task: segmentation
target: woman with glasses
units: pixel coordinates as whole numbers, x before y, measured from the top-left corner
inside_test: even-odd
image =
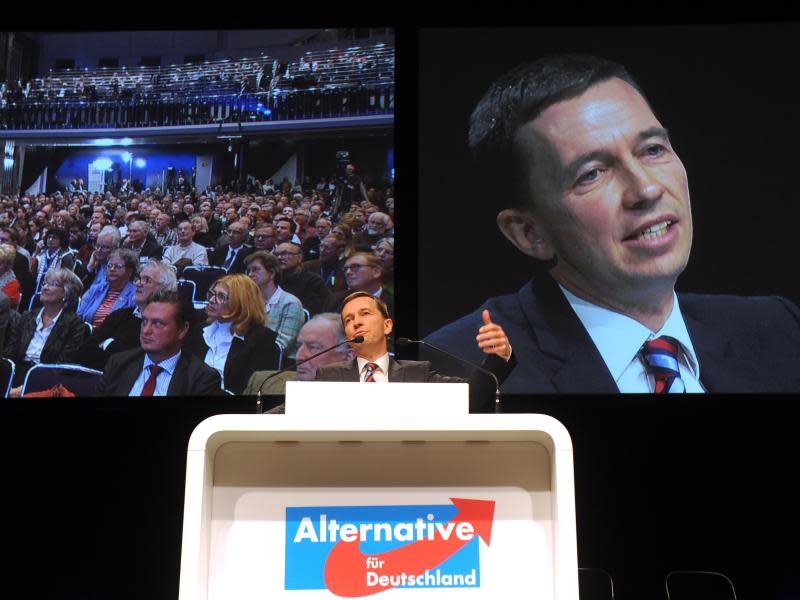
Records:
[[[11,304],[12,308],[16,308],[19,304],[21,297],[21,288],[19,283],[13,270],[14,263],[16,256],[16,249],[10,244],[0,244],[0,289],[8,298]]]
[[[139,265],[138,255],[134,251],[127,249],[116,249],[110,254],[106,263],[106,282],[90,287],[82,299],[78,312],[79,316],[86,322],[91,323],[93,328],[99,327],[110,313],[121,308],[133,307],[135,303],[134,295],[136,290],[133,279],[137,272]]]
[[[21,315],[12,311],[12,321],[3,354],[15,362],[16,366],[13,386],[21,386],[25,375],[32,365],[39,363],[56,363],[65,362],[67,355],[79,347],[87,333],[86,328],[81,319],[74,311],[83,288],[80,279],[67,269],[57,268],[49,270],[41,285],[41,297],[42,307],[32,311],[28,311]]]
[[[208,303],[205,309],[208,318],[207,323],[196,326],[187,337],[183,348],[199,357],[221,374],[224,388],[236,394],[241,394],[254,371],[259,370],[274,370],[279,368],[280,349],[276,342],[276,333],[266,327],[266,315],[259,287],[245,274],[230,274],[222,277],[213,283],[207,295]]]

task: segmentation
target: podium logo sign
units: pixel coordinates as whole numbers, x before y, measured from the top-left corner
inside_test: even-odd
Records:
[[[394,588],[441,588],[480,587],[479,538],[490,544],[495,501],[451,498],[452,504],[439,505],[290,507],[286,508],[285,573],[285,590],[312,590],[327,589],[335,595],[345,597],[362,597]]]

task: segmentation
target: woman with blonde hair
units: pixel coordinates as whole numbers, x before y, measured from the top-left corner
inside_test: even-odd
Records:
[[[21,297],[21,288],[13,270],[14,263],[16,256],[16,249],[10,244],[0,244],[0,289],[8,298],[11,304],[12,308],[16,308],[19,304]]]
[[[207,296],[208,303],[205,310],[208,317],[206,324],[198,324],[189,334],[183,348],[199,357],[222,374],[224,388],[236,394],[242,393],[251,375],[257,370],[274,370],[279,368],[280,353],[276,333],[266,327],[266,315],[259,287],[245,274],[229,274],[213,282]]]

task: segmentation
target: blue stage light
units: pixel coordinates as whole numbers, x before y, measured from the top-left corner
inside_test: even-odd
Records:
[[[145,159],[139,158],[137,158],[134,162],[134,163],[137,168],[144,168],[146,167],[146,163]]]
[[[98,157],[93,163],[93,165],[96,169],[101,171],[110,169],[112,165],[112,160],[106,157]]]
[[[121,155],[124,162],[130,162],[132,158],[132,154],[128,152],[123,152],[122,155]]]
[[[263,110],[263,114],[268,116],[271,115],[272,112],[271,109],[266,108]]]
[[[110,146],[114,145],[114,140],[110,138],[99,138],[101,139],[97,139],[93,140],[93,145],[98,146]]]
[[[132,138],[125,137],[127,138],[122,138],[119,143],[123,146],[128,146],[133,144],[133,142]]]

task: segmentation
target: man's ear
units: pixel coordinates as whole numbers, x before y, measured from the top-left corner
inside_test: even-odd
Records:
[[[388,336],[392,333],[393,327],[393,322],[391,318],[389,318],[384,320],[384,335]]]
[[[497,219],[498,226],[507,239],[525,254],[542,261],[550,261],[555,256],[555,252],[538,220],[529,212],[516,209],[504,209],[498,214]]]

